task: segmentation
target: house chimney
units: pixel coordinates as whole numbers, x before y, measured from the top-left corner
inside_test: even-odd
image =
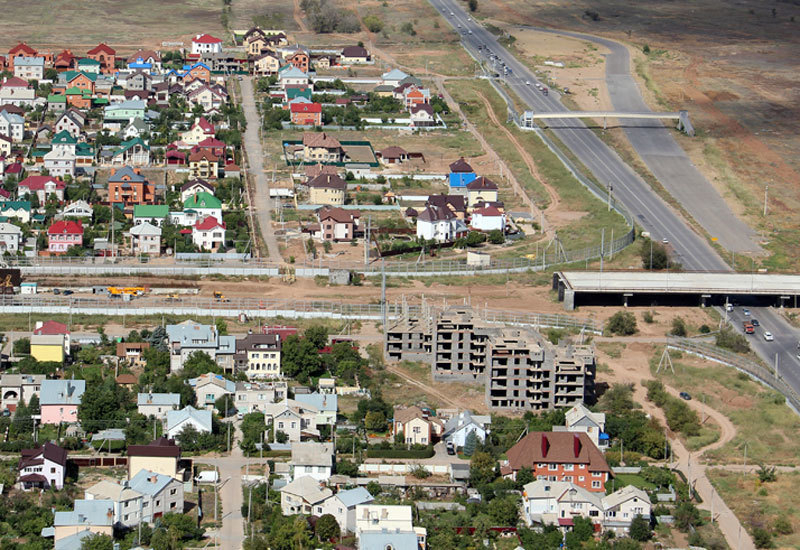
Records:
[[[546,435],[542,435],[541,444],[541,449],[542,455],[543,457],[547,457],[548,451],[549,453],[550,444],[548,439]]]
[[[573,441],[574,455],[576,459],[579,456],[582,446],[579,436],[576,433],[573,437]]]

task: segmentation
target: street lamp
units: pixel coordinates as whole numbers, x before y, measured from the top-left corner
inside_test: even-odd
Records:
[[[611,209],[612,194],[613,190],[613,185],[609,184],[608,183],[607,203],[608,211],[612,210]]]

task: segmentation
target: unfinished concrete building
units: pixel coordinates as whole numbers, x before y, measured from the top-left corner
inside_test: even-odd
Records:
[[[538,332],[530,328],[508,328],[483,321],[474,309],[466,306],[427,311],[416,317],[405,317],[387,329],[386,354],[389,361],[409,360],[430,363],[434,380],[449,381],[479,382],[485,385],[486,404],[493,409],[520,410],[545,410],[557,407],[569,407],[580,402],[594,402],[595,370],[594,352],[589,346],[553,345]]]

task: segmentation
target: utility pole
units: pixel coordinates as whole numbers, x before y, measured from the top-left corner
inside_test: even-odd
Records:
[[[365,268],[368,266],[369,260],[370,234],[371,230],[371,214],[368,217],[368,222],[367,229],[365,237],[364,246],[364,262]]]
[[[775,355],[774,369],[775,375],[775,379],[778,380],[779,378],[779,356],[777,352]]]
[[[650,243],[650,270],[654,269],[653,268],[653,242],[651,238]]]
[[[228,423],[227,448],[228,452],[230,452],[231,442],[230,437],[231,439],[231,421],[229,418]],[[226,413],[229,406],[229,399],[227,394],[226,397]]]
[[[763,214],[765,218],[767,216],[768,208],[768,194],[769,184],[765,185],[764,199],[764,203]]]
[[[612,194],[613,190],[613,185],[609,184],[608,183],[607,204],[607,210],[610,211],[611,209]]]
[[[746,475],[747,467],[747,449],[748,443],[746,440],[744,443],[744,472]]]
[[[601,240],[600,261],[600,272],[602,273],[603,269],[604,257],[604,227],[601,231]]]

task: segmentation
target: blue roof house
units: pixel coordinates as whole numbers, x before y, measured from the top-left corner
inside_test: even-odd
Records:
[[[460,159],[450,164],[449,185],[451,191],[462,193],[466,193],[466,186],[477,178],[477,177],[472,167],[461,157]]]

